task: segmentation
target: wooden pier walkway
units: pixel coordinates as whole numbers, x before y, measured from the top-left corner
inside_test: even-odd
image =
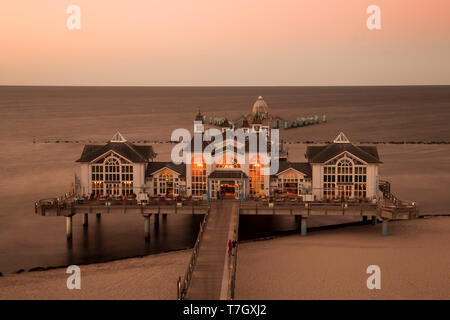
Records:
[[[223,200],[215,202],[211,205],[210,215],[199,249],[199,255],[187,293],[185,298],[191,300],[208,300],[229,299],[231,296],[233,277],[233,259],[237,259],[235,249],[233,257],[229,255],[227,246],[228,240],[237,240],[237,230],[239,215],[239,202],[232,200]]]

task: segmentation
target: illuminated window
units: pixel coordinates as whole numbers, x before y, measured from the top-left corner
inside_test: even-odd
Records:
[[[366,192],[367,186],[367,169],[366,167],[356,166],[355,169],[355,177],[354,182],[355,190],[354,190],[356,199],[357,198],[362,198],[360,199],[366,198],[367,194]]]
[[[206,165],[202,156],[194,156],[196,157],[192,157],[192,193],[193,196],[201,196],[206,193],[207,189],[206,182]]]
[[[349,198],[353,197],[358,198],[366,198],[367,182],[367,166],[350,156],[347,155],[342,158],[333,160],[329,162],[324,166],[323,183],[323,192],[324,198]]]
[[[216,168],[240,168],[240,164],[238,164],[236,159],[233,157],[224,155],[216,164]]]
[[[133,165],[127,161],[113,156],[108,156],[107,158],[101,159],[96,163],[91,165],[91,169],[92,191],[95,195],[101,194],[118,195],[127,195],[133,193]]]
[[[95,195],[102,195],[104,192],[104,182],[102,181],[92,181],[92,191],[94,194]]]
[[[324,169],[324,197],[327,198],[334,198],[335,196],[336,182],[336,167],[334,166],[325,166]]]
[[[263,195],[264,193],[264,174],[263,176],[264,168],[264,164],[259,160],[261,159],[257,156],[256,156],[250,161],[249,166],[249,174],[250,190],[250,194],[253,195]]]
[[[291,171],[288,171],[280,177],[279,185],[281,186],[280,190],[284,193],[288,195],[297,195],[298,193],[299,185],[299,181],[298,176],[295,172]]]
[[[173,195],[174,191],[174,178],[172,172],[169,170],[165,169],[160,173],[158,178],[159,186],[159,194],[164,196],[165,195]]]

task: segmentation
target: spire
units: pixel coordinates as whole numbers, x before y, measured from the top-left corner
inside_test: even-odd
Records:
[[[350,142],[343,132],[340,132],[338,136],[337,136],[333,142],[334,143],[350,143]]]
[[[195,121],[202,121],[200,122],[204,123],[204,117],[201,112],[200,109],[201,108],[198,108],[198,112],[195,118]]]
[[[121,135],[119,131],[117,131],[115,135],[111,138],[110,142],[126,142],[127,140]]]

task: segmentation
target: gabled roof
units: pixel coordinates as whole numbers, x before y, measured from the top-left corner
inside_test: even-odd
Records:
[[[280,160],[279,163],[279,169],[277,175],[289,169],[293,169],[298,171],[304,174],[305,176],[310,177],[312,176],[312,169],[310,163],[303,162],[301,163],[289,162],[286,160]]]
[[[184,164],[178,164],[178,165],[171,162],[149,162],[147,166],[146,175],[147,177],[152,175],[156,172],[164,168],[167,168],[179,174],[184,177],[186,173],[186,165]]]
[[[347,152],[360,159],[368,163],[381,163],[376,146],[354,146],[345,135],[344,133],[340,132],[338,136],[334,139],[333,143],[325,146],[308,146],[306,152],[305,156],[308,160],[309,163],[324,163],[345,152]]]
[[[347,152],[364,161],[368,163],[382,163],[379,159],[378,152],[376,146],[355,146],[350,143],[333,143],[326,146],[308,146],[306,152],[306,157],[309,163],[324,163],[338,155],[344,152]]]
[[[238,179],[247,178],[247,175],[243,172],[239,170],[214,170],[209,176],[209,178],[222,179]]]
[[[80,158],[75,162],[90,162],[110,151],[113,151],[127,159],[132,162],[137,163],[148,162],[149,159],[156,157],[156,155],[153,150],[152,146],[140,146],[134,145],[128,142],[113,142],[109,141],[106,145],[86,145],[83,150]]]

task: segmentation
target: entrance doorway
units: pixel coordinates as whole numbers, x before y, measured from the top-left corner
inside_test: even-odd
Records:
[[[220,184],[220,192],[222,197],[225,198],[235,198],[235,181],[221,181]]]
[[[284,193],[287,195],[297,195],[298,193],[298,183],[296,182],[286,182],[288,183],[284,183],[283,190],[284,188]]]

